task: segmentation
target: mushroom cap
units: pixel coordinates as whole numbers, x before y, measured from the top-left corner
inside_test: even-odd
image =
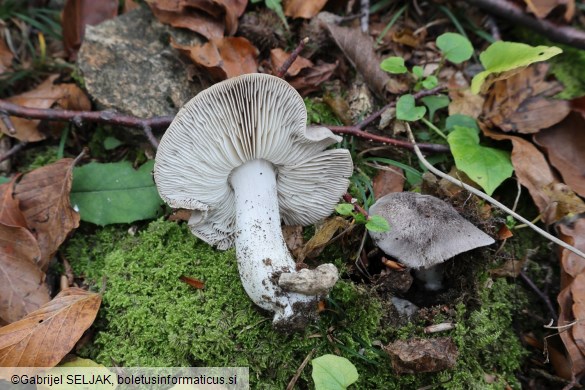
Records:
[[[229,182],[231,172],[240,165],[255,159],[263,159],[272,163],[277,173],[277,189],[280,214],[286,224],[309,225],[329,215],[348,186],[353,167],[350,152],[344,149],[323,150],[342,139],[325,127],[306,127],[307,115],[303,99],[285,80],[265,74],[247,74],[218,83],[198,94],[181,109],[162,138],[155,158],[154,177],[160,196],[172,207],[193,210],[189,223],[193,234],[220,249],[227,249],[233,245],[235,232],[234,194]]]
[[[385,218],[391,227],[389,231],[380,233],[370,232],[370,235],[378,247],[383,250],[386,254],[395,258],[412,268],[428,267],[441,263],[458,254],[475,248],[492,244],[495,240],[461,216],[451,205],[436,197],[410,192],[388,194],[379,199],[369,210],[371,215],[379,215]]]

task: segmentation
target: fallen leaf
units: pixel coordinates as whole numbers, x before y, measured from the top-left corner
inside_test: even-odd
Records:
[[[13,195],[14,187],[17,177],[7,183],[0,185],[0,223],[1,223],[7,226],[22,227],[27,228],[26,220],[20,209],[18,200]]]
[[[559,223],[557,227],[559,232],[559,237],[565,242],[573,246],[582,251],[585,251],[585,218],[579,218],[569,223]],[[571,278],[563,280],[562,288],[566,287],[572,279],[576,278],[581,274],[585,273],[585,260],[579,256],[570,251],[562,249],[560,258],[562,270]]]
[[[426,32],[415,34],[415,31],[411,28],[406,26],[402,26],[392,30],[391,35],[391,40],[396,43],[414,48],[421,46],[424,41],[426,37]],[[424,29],[420,31],[425,31]]]
[[[96,25],[104,21],[116,17],[119,3],[118,0],[106,0],[102,1],[86,0],[67,0],[64,6],[62,16],[62,27],[64,48],[70,60],[74,62],[84,37],[85,29],[86,25]]]
[[[303,234],[303,227],[299,225],[286,225],[282,226],[283,236],[288,249],[292,254],[295,259],[297,259],[303,248],[305,244]]]
[[[225,32],[228,35],[232,35],[237,31],[238,19],[243,13],[247,5],[247,0],[148,0],[147,3],[153,12],[156,18],[163,23],[168,24],[174,27],[186,28],[198,33],[210,40],[223,37]]]
[[[341,27],[327,22],[326,26],[332,38],[348,60],[363,77],[370,89],[380,97],[385,97],[390,93],[396,93],[400,91],[390,91],[391,80],[390,76],[380,68],[381,59],[377,55],[374,50],[373,41],[369,36],[364,34],[359,28],[355,28]],[[409,87],[404,84],[405,90]]]
[[[21,320],[0,328],[0,367],[54,367],[73,348],[75,344],[94,321],[101,303],[101,295],[76,288],[70,288],[59,293],[55,298]],[[10,374],[3,370],[4,375]]]
[[[337,93],[333,94],[329,93],[325,93],[322,98],[324,103],[327,104],[333,113],[341,120],[344,125],[349,126],[353,123],[350,113],[351,109],[345,97]]]
[[[559,6],[565,6],[566,11],[565,12],[564,17],[566,21],[570,21],[573,17],[575,12],[575,0],[524,0],[527,6],[527,10],[534,14],[537,18],[542,19],[546,18],[550,13],[553,10]]]
[[[451,100],[448,107],[449,115],[462,114],[474,118],[478,118],[482,112],[485,99],[483,95],[473,94],[470,89],[467,81],[462,72],[457,72],[448,80],[449,97]]]
[[[525,258],[519,260],[513,259],[508,260],[504,264],[497,268],[489,270],[489,274],[494,277],[504,278],[505,277],[509,277],[514,278],[518,277],[521,271],[526,260]]]
[[[36,265],[41,255],[40,250],[35,238],[26,228],[14,226],[7,226],[0,223],[0,317],[9,323],[17,321],[38,308],[50,300],[48,288],[44,282],[45,274]]]
[[[25,217],[28,226],[34,233],[41,251],[41,256],[38,264],[41,270],[46,270],[52,257],[71,231],[79,226],[79,214],[72,209],[69,199],[72,179],[73,159],[62,159],[52,164],[39,168],[24,175],[22,179],[15,186],[15,197],[20,203],[20,208]]]
[[[585,355],[585,273],[580,273],[573,281],[571,284],[571,293],[573,302],[572,309],[572,313],[576,323],[571,329],[575,343],[578,347],[583,355]]]
[[[570,113],[570,104],[566,101],[552,98],[552,96],[559,92],[561,87],[559,83],[545,81],[549,65],[545,63],[540,63],[528,67],[505,79],[494,82],[486,98],[483,109],[485,121],[507,132],[516,132],[524,134],[535,133],[542,129],[548,128],[562,121]]]
[[[570,327],[568,331],[559,332],[559,334],[571,361],[571,371],[574,377],[579,377],[585,373],[585,356],[577,344]],[[562,289],[557,298],[557,302],[559,303],[559,313],[558,326],[566,326],[573,322],[574,318],[572,312],[574,304],[571,293],[572,286],[570,285],[563,289]],[[571,378],[564,378],[569,380]]]
[[[171,45],[190,58],[196,64],[206,69],[214,80],[222,80],[244,74],[257,72],[258,66],[257,58],[259,53],[257,49],[246,39],[241,37],[229,37],[213,39],[202,45],[193,46],[181,45],[171,41]]]
[[[322,251],[330,242],[336,233],[340,230],[348,228],[349,222],[341,216],[335,216],[325,220],[322,224],[318,226],[313,237],[305,244],[297,259],[298,262],[302,262],[306,258],[313,258],[319,255]]]
[[[390,355],[394,371],[399,374],[414,374],[424,372],[435,372],[451,368],[455,366],[458,355],[457,347],[449,337],[426,339],[415,338],[404,340],[399,340],[382,348]]]
[[[402,192],[404,189],[405,177],[403,171],[397,167],[392,166],[379,171],[373,179],[373,183],[374,195],[375,199],[379,199],[383,196],[390,193],[395,192]]]
[[[8,47],[4,39],[0,38],[0,75],[10,69],[12,65],[12,63],[14,56],[12,52]]]
[[[204,282],[194,278],[182,275],[179,279],[183,282],[187,284],[196,289],[204,289],[205,285],[205,283]]]
[[[298,91],[301,96],[305,96],[312,92],[319,90],[319,85],[324,82],[330,79],[338,64],[336,63],[319,63],[312,67],[303,69],[297,76],[288,80],[291,85]]]
[[[542,147],[543,147],[552,165],[558,170],[562,177],[564,182],[574,191],[581,196],[585,196],[585,118],[578,113],[573,112],[560,123],[550,128],[541,131],[533,137],[535,142]]]
[[[44,109],[52,108],[56,107],[65,109],[86,111],[91,109],[91,103],[82,90],[74,84],[70,83],[66,84],[53,84],[59,75],[53,75],[46,80],[34,89],[19,95],[11,97],[5,100],[21,106]],[[0,130],[7,135],[26,142],[35,142],[45,139],[46,135],[38,129],[40,120],[32,120],[11,116],[10,118],[16,130],[15,134],[10,133],[2,121],[0,121]]]
[[[289,17],[295,18],[299,18],[310,19],[319,13],[326,4],[327,0],[315,0],[311,1],[301,0],[284,0],[284,14]]]
[[[275,73],[283,66],[286,61],[290,56],[290,54],[279,48],[270,50],[270,59],[272,66],[273,72]],[[300,71],[306,68],[314,66],[314,64],[309,60],[300,56],[298,56],[288,69],[285,76],[293,77],[298,75]]]

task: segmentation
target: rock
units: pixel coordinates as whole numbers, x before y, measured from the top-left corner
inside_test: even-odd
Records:
[[[171,38],[183,44],[193,44],[201,42],[195,33],[184,30],[174,29],[157,21],[148,9],[141,8],[94,26],[87,26],[84,41],[78,55],[78,65],[84,79],[86,89],[100,109],[110,109],[144,118],[155,116],[175,115],[180,107],[203,89],[200,83],[189,81],[188,65],[182,62],[177,51],[170,47],[169,42]]]

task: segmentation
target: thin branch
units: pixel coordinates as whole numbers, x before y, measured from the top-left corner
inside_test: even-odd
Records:
[[[419,147],[417,146],[416,141],[408,123],[406,121],[406,127],[408,136],[414,147],[414,150],[418,158],[427,169],[436,175],[468,191],[490,203],[516,219],[522,222],[535,231],[547,239],[585,259],[585,253],[574,247],[553,236],[547,232],[541,229],[526,219],[491,197],[486,194],[439,170],[429,163],[423,155]]]
[[[16,154],[28,144],[27,142],[20,142],[16,144],[10,149],[4,155],[0,156],[0,162],[4,161]]]
[[[280,78],[283,78],[288,70],[292,65],[306,45],[309,41],[309,37],[304,37],[301,41],[284,63],[278,70],[276,76]]]
[[[316,350],[314,347],[308,354],[298,368],[290,382],[288,384],[286,388],[286,390],[292,390],[295,386],[295,385],[299,378],[302,372]]]
[[[559,321],[557,313],[548,296],[538,288],[534,282],[522,271],[520,271],[520,276],[525,283],[544,301],[551,315],[555,322]]]
[[[528,14],[520,7],[513,2],[504,0],[470,0],[469,3],[474,4],[488,12],[497,15],[514,23],[523,25],[543,35],[547,38],[556,42],[573,46],[581,49],[585,49],[585,32],[568,26],[563,26],[555,24],[545,19],[538,19]]]
[[[16,130],[10,118],[6,113],[0,112],[0,118],[10,134],[15,134],[16,132]]]

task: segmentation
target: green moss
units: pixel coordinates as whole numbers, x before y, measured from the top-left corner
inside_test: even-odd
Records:
[[[57,156],[58,146],[50,145],[44,145],[28,149],[22,152],[18,163],[18,167],[19,172],[28,172],[52,163],[58,160]]]
[[[307,119],[310,124],[328,124],[341,125],[342,123],[329,106],[320,99],[315,99],[305,98],[304,100],[307,111]]]

